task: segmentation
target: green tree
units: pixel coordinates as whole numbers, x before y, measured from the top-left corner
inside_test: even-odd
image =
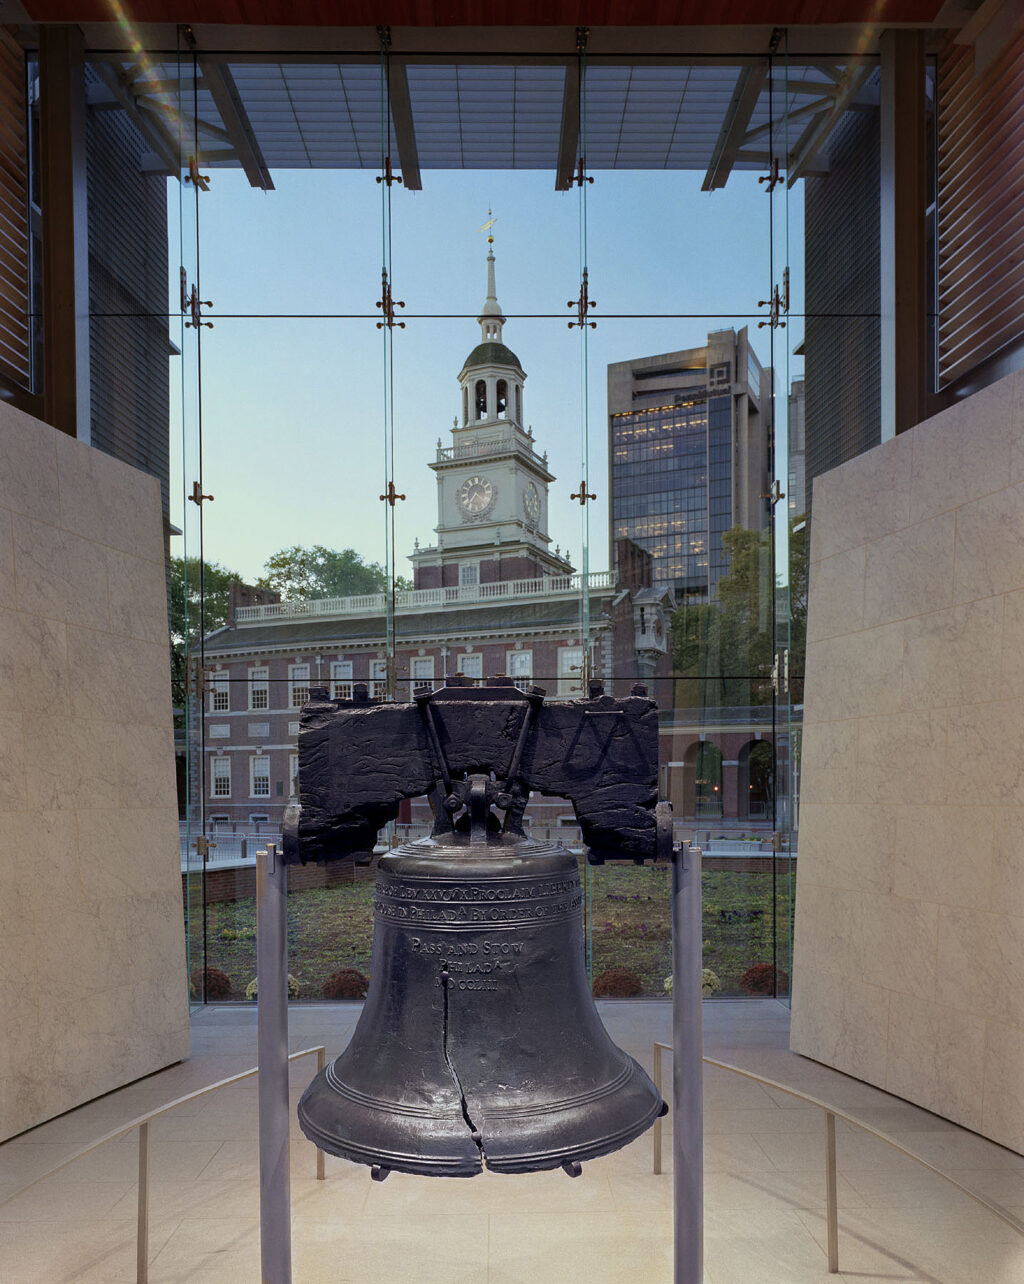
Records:
[[[308,548],[294,546],[280,550],[266,560],[263,576],[257,581],[257,586],[278,591],[284,600],[353,596],[383,591],[387,586],[388,578],[384,567],[377,563],[368,563],[352,549],[334,550],[321,545]],[[408,578],[400,576],[396,578],[396,587],[400,589],[411,587]]]
[[[789,613],[790,623],[789,638],[790,658],[789,663],[792,699],[796,703],[802,702],[806,654],[807,599],[808,579],[808,526],[804,515],[800,514],[791,520],[789,540]]]
[[[712,707],[770,702],[769,675],[772,662],[772,612],[774,608],[768,531],[757,532],[737,526],[724,533],[723,544],[730,568],[719,580],[711,603],[685,604],[674,613],[672,621],[673,655],[677,678],[684,680],[677,684],[676,701],[690,707]]]
[[[215,563],[201,564],[198,557],[170,558],[169,576],[170,584],[170,621],[172,688],[172,700],[175,708],[184,708],[187,651],[197,645],[202,631],[208,632],[227,624],[231,583],[241,579],[238,573]]]

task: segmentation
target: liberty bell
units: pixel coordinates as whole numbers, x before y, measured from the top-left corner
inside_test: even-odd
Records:
[[[299,742],[301,803],[286,821],[285,858],[292,862],[366,852],[403,798],[428,794],[434,813],[433,833],[379,858],[370,990],[350,1044],[310,1083],[297,1108],[304,1135],[327,1152],[370,1166],[378,1181],[394,1170],[433,1176],[469,1177],[482,1171],[521,1172],[561,1167],[575,1177],[584,1161],[618,1149],[645,1131],[667,1108],[642,1067],[610,1040],[594,1005],[586,978],[578,861],[562,844],[529,840],[522,820],[531,789],[571,799],[593,861],[625,856],[640,862],[656,850],[657,709],[640,687],[625,699],[611,699],[592,683],[590,699],[545,702],[543,693],[500,680],[479,689],[456,681],[439,692],[418,692],[412,704],[373,702],[357,687],[352,701],[330,701],[319,691],[303,710]]]

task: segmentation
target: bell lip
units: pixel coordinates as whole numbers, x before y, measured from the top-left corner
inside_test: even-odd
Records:
[[[303,1134],[320,1149],[337,1157],[369,1167],[379,1165],[394,1171],[429,1177],[473,1177],[487,1171],[502,1175],[554,1170],[569,1162],[584,1163],[618,1151],[638,1138],[667,1113],[668,1107],[639,1063],[629,1056],[628,1079],[631,1095],[647,1095],[650,1103],[646,1111],[615,1131],[573,1145],[504,1154],[494,1153],[493,1147],[500,1149],[506,1139],[514,1144],[514,1135],[503,1137],[499,1129],[504,1116],[499,1112],[489,1124],[486,1110],[480,1113],[480,1126],[485,1138],[490,1133],[490,1152],[486,1140],[479,1150],[459,1121],[449,1140],[464,1147],[462,1154],[425,1156],[419,1153],[366,1145],[328,1132],[315,1124],[308,1114],[306,1096],[327,1072],[320,1072],[303,1095],[297,1110],[298,1121]],[[568,1098],[563,1108],[571,1112],[573,1099]],[[490,1131],[490,1123],[499,1126],[498,1132]]]

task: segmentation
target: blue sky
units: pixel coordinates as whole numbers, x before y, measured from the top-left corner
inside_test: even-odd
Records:
[[[526,370],[524,416],[557,478],[551,489],[550,534],[581,565],[581,508],[568,498],[580,481],[586,423],[594,504],[590,508],[590,569],[607,567],[606,366],[610,362],[702,344],[707,330],[749,324],[758,356],[768,364],[768,330],[756,330],[757,302],[770,293],[769,248],[773,239],[778,282],[789,245],[793,313],[802,311],[802,187],[768,196],[753,174],[736,173],[723,191],[700,193],[700,173],[601,171],[586,193],[586,247],[596,328],[583,340],[566,325],[579,284],[582,209],[579,192],[556,193],[549,171],[424,171],[422,192],[392,188],[392,280],[407,326],[393,335],[395,482],[408,499],[396,507],[397,569],[406,574],[414,537],[433,543],[437,484],[427,465],[440,435],[445,445],[458,404],[457,371],[480,335],[475,317],[485,297],[486,236],[477,229],[493,208],[498,297],[508,319],[503,336]],[[202,334],[203,481],[215,501],[205,506],[204,554],[254,579],[270,553],[295,543],[354,548],[369,561],[384,561],[384,339],[376,324],[382,254],[381,188],[368,171],[277,171],[270,194],[252,190],[239,170],[216,170],[198,208],[202,297],[212,302],[213,329]],[[172,363],[172,521],[185,526],[189,553],[197,552],[197,509],[181,499],[182,457],[188,488],[197,475],[196,340],[192,330],[173,336],[185,349]],[[171,184],[172,266],[178,254],[195,280],[195,210],[190,189]],[[802,335],[797,318],[776,334],[777,393],[786,386],[786,356]],[[790,379],[801,374],[800,359],[790,358]],[[769,235],[769,201],[774,201],[774,233]],[[690,314],[666,320],[650,314]]]

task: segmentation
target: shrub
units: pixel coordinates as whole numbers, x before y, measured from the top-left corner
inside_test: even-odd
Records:
[[[366,977],[356,969],[341,969],[331,974],[323,983],[321,987],[321,994],[324,999],[361,999],[365,998],[369,983]]]
[[[299,981],[292,974],[288,974],[287,985],[287,993],[289,998],[298,998],[300,988]],[[252,1001],[257,999],[258,995],[258,979],[254,977],[246,988],[245,993],[246,999]]]
[[[205,971],[205,992],[207,1000],[216,1000],[228,997],[232,990],[232,983],[231,978],[218,968],[208,967]],[[196,997],[202,997],[204,989],[204,969],[197,969],[190,976],[190,992]]]
[[[762,963],[753,965],[746,970],[739,979],[739,985],[751,995],[771,995],[778,989],[784,991],[788,988],[789,980],[788,974],[781,969],[777,970],[773,964]]]
[[[599,974],[594,980],[592,989],[594,997],[634,997],[643,993],[643,986],[640,977],[635,973],[623,968],[610,968]]]
[[[720,978],[712,969],[705,967],[702,970],[702,997],[706,998],[722,989],[722,984]],[[673,976],[669,975],[664,982],[664,990],[670,995],[673,991]]]

